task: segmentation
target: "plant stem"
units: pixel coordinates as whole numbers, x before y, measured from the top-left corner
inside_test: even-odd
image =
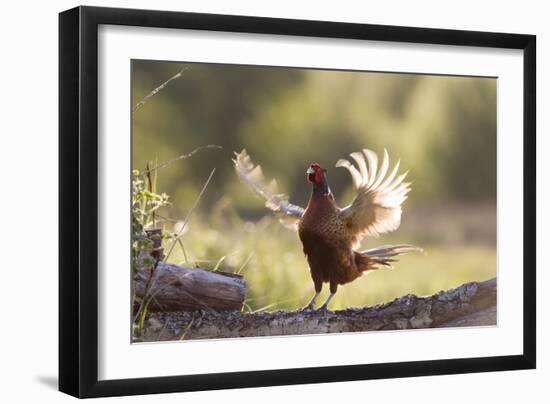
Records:
[[[158,170],[167,166],[179,160],[185,159],[190,157],[197,153],[198,152],[204,149],[213,148],[222,149],[222,146],[209,144],[209,145],[200,146],[196,148],[190,152],[186,154],[183,154],[170,160],[161,163],[150,169],[148,169],[144,172],[140,174],[142,175],[148,175],[150,171],[151,172]]]
[[[180,232],[176,236],[164,260],[165,262],[169,262],[167,261],[175,247],[177,242],[180,238],[188,223],[192,213],[198,204],[207,187],[213,176],[217,168],[214,168],[210,173],[210,174],[202,188],[193,205],[187,214],[184,220]]]
[[[151,176],[151,172],[149,168],[149,162],[147,162],[146,167],[147,177],[149,186],[149,190],[152,195],[154,192],[153,188],[153,184]],[[152,216],[153,228],[157,227],[156,226],[155,213],[154,209],[152,212]]]
[[[157,87],[144,97],[141,101],[137,103],[133,109],[132,114],[132,116],[134,116],[136,111],[145,105],[146,102],[164,88],[172,81],[180,77],[184,71],[188,69],[190,67],[186,66],[177,73],[166,81]]]

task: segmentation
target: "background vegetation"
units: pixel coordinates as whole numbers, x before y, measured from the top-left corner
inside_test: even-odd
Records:
[[[401,228],[390,235],[364,241],[364,248],[388,242],[411,242],[423,247],[427,253],[404,256],[391,270],[372,273],[340,289],[331,305],[333,309],[379,303],[407,293],[428,294],[468,281],[488,279],[496,274],[496,79],[482,78],[330,71],[246,66],[133,61],[132,106],[136,105],[154,89],[183,69],[183,73],[136,110],[133,119],[133,168],[142,171],[146,165],[169,160],[208,144],[222,147],[202,149],[192,157],[180,160],[158,171],[157,189],[169,195],[171,204],[159,209],[157,218],[170,231],[182,232],[181,245],[171,253],[169,261],[211,269],[242,273],[249,283],[246,310],[293,309],[306,303],[314,291],[297,234],[284,228],[268,214],[262,203],[236,178],[231,161],[234,152],[246,148],[256,162],[261,164],[268,178],[277,178],[281,189],[290,194],[292,202],[305,206],[310,192],[304,172],[312,161],[329,168],[329,182],[340,204],[349,203],[352,193],[348,171],[333,168],[336,160],[364,147],[380,152],[386,146],[393,161],[399,160],[413,182],[409,199],[405,202]],[[183,229],[181,224],[188,215],[213,168],[215,172]]]

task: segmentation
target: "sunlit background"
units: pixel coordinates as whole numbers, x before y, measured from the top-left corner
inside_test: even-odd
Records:
[[[350,202],[353,194],[351,180],[346,170],[333,167],[337,160],[365,147],[380,153],[387,147],[391,164],[400,159],[402,168],[408,171],[413,190],[404,204],[401,228],[391,234],[364,240],[363,247],[367,248],[391,242],[413,243],[426,249],[424,254],[416,253],[402,257],[393,269],[373,272],[339,289],[331,304],[332,309],[381,303],[408,293],[426,295],[470,281],[487,279],[496,276],[496,79],[424,75],[334,71],[250,66],[134,61],[132,65],[132,107],[136,105],[154,89],[183,69],[182,73],[139,107],[133,115],[133,168],[143,170],[148,161],[153,166],[206,145],[218,145],[223,148],[210,148],[158,170],[157,189],[169,195],[172,205],[158,214],[166,230],[171,232],[174,224],[190,216],[182,241],[169,257],[170,262],[241,274],[247,279],[248,289],[245,310],[295,309],[306,304],[313,293],[313,286],[297,234],[281,226],[235,174],[231,160],[234,152],[246,148],[256,163],[261,164],[267,179],[275,178],[293,203],[306,207],[310,191],[304,172],[312,161],[328,167],[328,181],[341,207]],[[213,168],[215,173],[194,210],[193,205]],[[329,292],[326,284],[323,296]]]

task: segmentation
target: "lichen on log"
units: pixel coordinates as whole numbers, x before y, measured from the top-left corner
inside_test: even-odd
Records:
[[[496,294],[497,286],[496,277],[487,281],[466,283],[458,287],[429,296],[421,297],[413,295],[406,295],[387,303],[369,307],[357,308],[335,311],[282,311],[247,313],[239,311],[224,311],[202,310],[152,314],[148,317],[144,341],[191,339],[228,338],[331,333],[386,330],[433,328],[439,327],[496,325]]]

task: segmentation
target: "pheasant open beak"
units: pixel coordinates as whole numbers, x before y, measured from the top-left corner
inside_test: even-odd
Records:
[[[306,172],[306,174],[310,175],[311,174],[315,174],[315,170],[311,167],[310,166]]]

